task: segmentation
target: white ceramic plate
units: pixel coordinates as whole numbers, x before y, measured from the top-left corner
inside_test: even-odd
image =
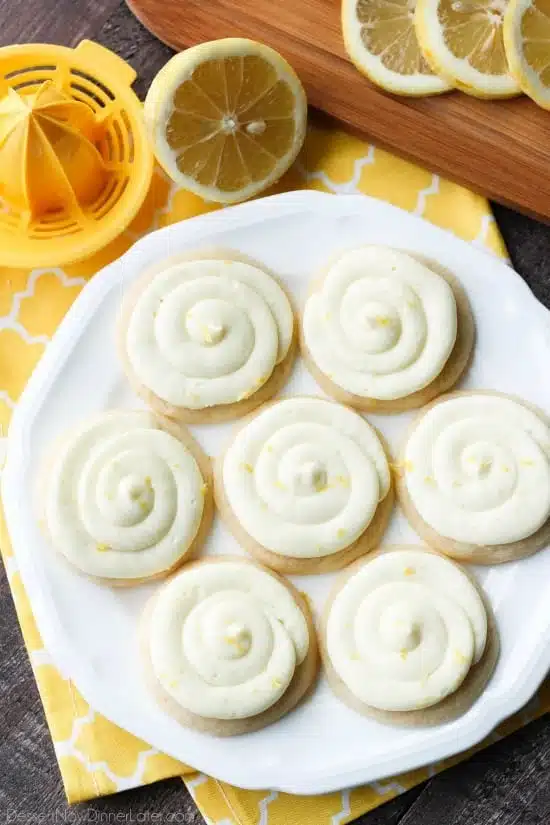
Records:
[[[70,676],[91,706],[122,727],[174,757],[224,781],[246,788],[274,788],[292,793],[315,794],[375,780],[449,756],[479,742],[504,717],[518,710],[532,695],[550,667],[550,553],[543,551],[527,561],[476,571],[496,611],[503,649],[493,680],[477,703],[460,720],[435,728],[406,730],[378,724],[356,714],[334,698],[323,679],[311,699],[280,722],[255,734],[219,740],[183,728],[159,711],[141,685],[135,624],[152,587],[113,589],[92,583],[61,564],[40,534],[33,503],[37,466],[48,443],[84,417],[112,407],[137,405],[114,354],[114,326],[122,291],[151,263],[180,251],[214,245],[232,248],[261,261],[281,275],[300,303],[304,298],[309,278],[333,253],[359,244],[386,244],[432,257],[458,275],[468,293],[478,326],[477,353],[464,386],[514,392],[550,411],[550,316],[514,271],[500,261],[420,219],[384,203],[365,197],[298,192],[257,201],[186,221],[147,236],[92,280],[69,312],[32,377],[13,417],[2,487],[5,510],[17,560],[44,643],[64,675]],[[295,578],[300,589],[307,591],[319,613],[334,576]],[[215,456],[231,425],[193,428],[196,436],[210,454]],[[411,415],[370,417],[395,447]],[[284,393],[321,393],[300,363]],[[238,551],[235,543],[218,521],[208,545],[208,553]],[[420,543],[401,515],[395,514],[386,540]]]

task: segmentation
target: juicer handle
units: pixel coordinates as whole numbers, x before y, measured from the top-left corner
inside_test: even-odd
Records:
[[[126,86],[130,87],[136,78],[137,74],[129,64],[116,54],[103,46],[93,41],[85,39],[80,42],[76,47],[75,52],[84,62],[89,64],[89,70],[91,75],[96,75],[98,65],[100,65],[103,73],[108,74],[112,73],[118,82]]]

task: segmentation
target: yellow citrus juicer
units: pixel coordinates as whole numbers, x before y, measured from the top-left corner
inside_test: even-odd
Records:
[[[25,267],[62,265],[87,257],[106,245],[125,229],[135,216],[149,189],[153,168],[153,156],[143,121],[141,103],[130,87],[137,75],[126,62],[102,46],[86,40],[73,49],[54,45],[32,44],[0,48],[0,266]]]

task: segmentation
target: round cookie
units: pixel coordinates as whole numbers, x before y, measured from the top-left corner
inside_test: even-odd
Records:
[[[214,464],[214,486],[216,502],[223,519],[241,546],[268,567],[287,574],[323,573],[338,570],[378,546],[387,526],[393,506],[391,475],[384,445],[374,428],[354,411],[332,401],[315,397],[294,397],[272,403],[242,422],[225,452]]]
[[[217,423],[241,417],[270,399],[284,386],[291,372],[297,351],[297,326],[289,295],[274,275],[246,257],[232,251],[207,250],[172,257],[147,270],[130,289],[123,300],[118,326],[118,349],[127,378],[135,391],[159,414],[190,424]]]
[[[474,321],[466,293],[457,278],[438,264],[422,257],[384,247],[370,246],[349,251],[332,262],[313,285],[303,313],[300,331],[301,352],[309,370],[322,389],[338,401],[366,412],[397,413],[420,407],[453,387],[465,373],[471,361],[475,337]]]
[[[492,608],[473,576],[453,562],[429,549],[416,546],[385,547],[347,568],[339,577],[325,607],[320,637],[321,656],[329,684],[335,695],[355,711],[384,723],[410,726],[443,724],[465,713],[483,692],[493,673],[499,656],[499,637]]]
[[[550,422],[544,413],[521,399],[495,392],[475,391],[450,393],[427,406],[412,424],[398,466],[397,491],[404,513],[414,529],[430,546],[456,559],[477,564],[498,564],[527,557],[550,544]]]
[[[73,568],[102,583],[117,586],[136,585],[168,575],[200,550],[210,530],[214,510],[210,461],[184,427],[147,411],[124,411],[104,413],[87,422],[58,442],[45,460],[40,478],[39,503],[42,524],[52,545]]]
[[[292,710],[311,690],[318,674],[319,662],[316,634],[308,604],[291,583],[253,561],[241,557],[219,556],[192,563],[163,585],[147,604],[141,624],[141,647],[147,686],[161,707],[182,725],[219,736],[239,735],[261,729],[273,723]]]

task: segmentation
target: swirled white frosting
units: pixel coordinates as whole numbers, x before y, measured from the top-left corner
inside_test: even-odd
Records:
[[[311,357],[319,369],[341,388],[358,396],[386,400],[402,398],[429,385],[441,372],[454,346],[457,332],[457,312],[453,291],[444,279],[406,254],[384,247],[370,246],[349,251],[331,266],[319,289],[310,296],[306,304],[303,319],[304,340]]]
[[[126,334],[126,351],[133,371],[142,384],[168,403],[192,409],[199,409],[236,402],[249,396],[267,381],[276,365],[282,361],[288,352],[293,334],[293,313],[287,297],[275,280],[261,269],[239,261],[223,260],[194,260],[176,265],[158,274],[140,294],[131,314]]]
[[[475,587],[462,571],[448,560],[430,553],[413,550],[401,550],[383,554],[366,563],[348,579],[336,596],[330,608],[326,626],[326,649],[335,670],[352,694],[370,707],[391,711],[405,711],[433,706],[459,687],[473,665],[481,658],[486,645],[487,621],[485,607]]]
[[[423,520],[441,535],[457,541],[481,545],[507,544],[528,537],[546,522],[550,515],[550,428],[536,413],[514,400],[492,395],[473,394],[452,398],[435,405],[422,417],[410,436],[405,449],[405,484],[412,502]]]
[[[197,463],[186,447],[174,437],[159,429],[153,416],[146,412],[121,412],[106,413],[84,426],[61,446],[48,470],[45,515],[48,532],[55,546],[76,566],[90,575],[106,578],[127,579],[146,577],[170,568],[187,550],[198,531],[204,507],[204,483]]]
[[[284,556],[310,558],[331,555],[349,546],[365,531],[390,487],[390,472],[383,447],[375,432],[365,419],[343,406],[317,398],[294,398],[281,401],[263,410],[236,435],[223,460],[223,484],[228,503],[235,516],[249,535],[265,548]]]
[[[222,719],[246,718],[257,715],[275,704],[289,686],[297,666],[305,659],[309,645],[309,633],[306,619],[288,589],[269,573],[243,561],[220,561],[185,569],[161,589],[155,602],[150,622],[148,642],[154,673],[163,687],[179,705],[191,712],[207,718]]]

